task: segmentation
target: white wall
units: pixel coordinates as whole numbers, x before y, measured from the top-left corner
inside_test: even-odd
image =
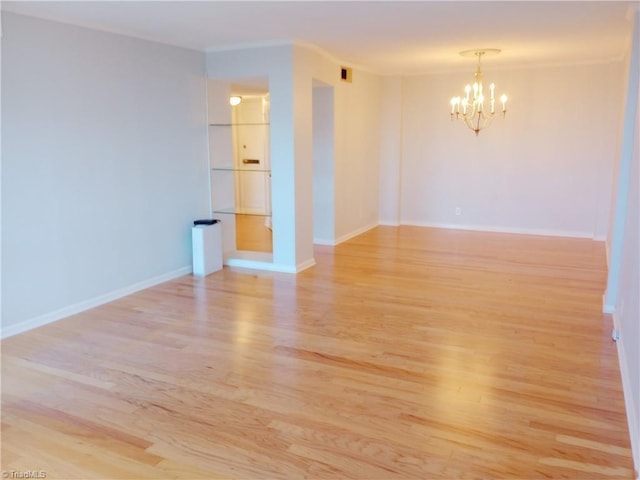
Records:
[[[3,336],[52,320],[148,284],[189,271],[191,263],[190,228],[192,219],[209,215],[205,103],[204,54],[107,33],[6,13],[2,14],[2,54],[2,316]]]
[[[299,45],[294,45],[294,83],[296,178],[296,204],[304,219],[304,232],[313,232],[313,152],[322,146],[313,143],[322,140],[322,136],[313,136],[313,109],[314,85],[320,84],[333,88],[333,96],[326,94],[324,101],[333,102],[333,200],[325,197],[326,207],[332,209],[334,220],[333,239],[325,238],[319,239],[324,243],[337,244],[378,224],[378,190],[380,159],[379,147],[381,80],[378,76],[354,69],[352,83],[340,81],[341,64],[319,51]]]
[[[606,235],[613,161],[618,140],[622,69],[622,63],[593,65],[493,71],[488,60],[484,66],[485,82],[496,82],[496,92],[509,95],[509,110],[505,119],[498,118],[477,136],[460,122],[449,121],[449,98],[462,94],[464,85],[470,82],[474,65],[470,64],[468,73],[437,74],[404,78],[402,88],[402,150],[396,156],[402,159],[400,202],[400,219],[402,223],[602,238]],[[381,191],[387,195],[382,202],[393,205],[393,174],[382,180]],[[455,216],[455,207],[461,207],[461,216]],[[388,120],[393,127],[396,120]]]
[[[292,91],[293,123],[294,127],[293,136],[293,153],[295,161],[294,179],[295,183],[295,204],[297,231],[298,264],[307,258],[313,259],[313,112],[313,80],[309,73],[309,59],[305,48],[293,45],[293,86]]]
[[[2,128],[2,117],[0,114],[0,335],[2,331],[2,273],[1,269],[2,261],[2,254],[3,250],[2,245],[2,211],[1,207],[2,191],[2,170],[1,166],[2,162],[2,136],[1,132]],[[2,11],[0,8],[0,56],[1,58],[2,44],[2,27],[3,23],[2,18]],[[0,90],[1,92],[2,78],[2,62],[0,62]],[[0,95],[0,110],[2,103],[2,95]]]
[[[636,127],[634,135],[634,145],[629,188],[628,207],[625,223],[623,249],[621,265],[619,291],[615,311],[616,326],[619,330],[618,348],[625,391],[625,399],[636,469],[640,472],[640,307],[639,303],[640,291],[639,273],[640,265],[640,236],[639,232],[640,208],[639,182],[640,174],[639,135]],[[640,119],[636,116],[636,125],[640,125]]]
[[[380,77],[364,71],[353,69],[353,83],[339,83],[336,89],[336,146],[335,187],[336,217],[335,236],[338,243],[377,225],[379,216],[380,141],[382,82]]]
[[[335,224],[334,163],[335,154],[334,147],[335,132],[334,127],[334,87],[316,85],[313,89],[313,197],[314,201],[313,216],[314,243],[332,245],[335,241]]]
[[[400,225],[400,203],[402,160],[402,86],[403,81],[401,77],[384,77],[382,85],[381,121],[380,141],[379,216],[380,224],[395,225]]]
[[[382,80],[379,76],[357,69],[353,69],[351,83],[340,80],[341,64],[324,54],[307,48],[298,47],[299,64],[295,68],[309,79],[307,84],[312,85],[314,80],[333,87],[334,133],[333,159],[334,195],[332,207],[334,214],[334,236],[332,240],[322,238],[322,243],[339,243],[377,225],[379,216],[380,137],[381,125]]]
[[[640,13],[636,5],[633,17],[633,33],[628,54],[626,74],[626,93],[624,105],[624,121],[621,129],[619,155],[616,162],[616,172],[613,196],[613,217],[608,235],[609,269],[603,308],[605,312],[613,313],[614,327],[619,335],[617,346],[632,448],[636,471],[640,472],[640,311],[639,301],[640,285],[639,279],[640,261],[640,196],[639,192],[640,172],[639,132],[640,118]]]

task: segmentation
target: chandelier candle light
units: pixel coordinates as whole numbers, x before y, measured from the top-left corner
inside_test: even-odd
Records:
[[[495,84],[491,83],[489,87],[489,93],[488,112],[485,106],[485,95],[483,83],[483,74],[481,70],[481,58],[486,55],[497,55],[502,50],[496,49],[485,49],[481,50],[469,50],[460,52],[460,55],[467,57],[474,56],[478,58],[478,63],[473,86],[469,84],[465,87],[465,97],[453,97],[450,102],[451,106],[451,120],[456,119],[463,119],[468,127],[475,132],[476,137],[480,130],[488,126],[494,118],[501,113],[503,117],[506,115],[506,106],[507,98],[504,94],[500,97],[501,107],[501,112],[496,114]]]

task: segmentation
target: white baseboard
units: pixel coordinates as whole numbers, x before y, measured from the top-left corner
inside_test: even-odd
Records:
[[[378,222],[375,222],[368,225],[355,230],[349,233],[336,238],[334,245],[337,245],[357,236],[366,232],[378,226]]]
[[[302,262],[296,265],[296,273],[297,273],[312,267],[316,265],[316,262],[314,258],[311,258],[304,262]]]
[[[316,265],[315,259],[311,258],[294,266],[277,264],[273,262],[273,254],[262,252],[238,251],[229,252],[225,255],[224,264],[230,267],[236,267],[284,273],[296,273]]]
[[[636,475],[640,475],[640,428],[638,422],[640,419],[634,405],[632,401],[631,380],[631,372],[629,371],[625,345],[625,337],[621,336],[616,342],[616,346],[622,382],[626,413],[631,443],[632,453]],[[612,316],[613,322],[613,328],[618,332],[622,333],[620,329],[619,320],[615,311]]]
[[[491,232],[502,233],[508,233],[528,235],[579,238],[586,238],[596,240],[593,233],[588,232],[540,229],[514,228],[509,227],[478,225],[472,225],[450,224],[434,222],[406,221],[402,221],[402,225],[416,226],[436,228]]]
[[[602,296],[603,308],[603,313],[610,314],[614,314],[616,309],[615,305],[607,304],[606,301],[606,290],[605,292]]]
[[[319,245],[334,246],[335,244],[334,240],[330,239],[314,238],[313,241],[314,245]]]
[[[69,316],[74,315],[137,292],[191,273],[193,267],[187,266],[134,284],[99,296],[94,298],[71,305],[7,327],[3,327],[0,338],[7,338],[36,328],[56,321]]]
[[[298,273],[317,264],[313,258],[294,267],[286,265],[281,265],[272,263],[253,260],[232,258],[227,260],[224,264],[230,267],[235,267],[267,271],[283,273]]]
[[[395,221],[383,221],[379,220],[378,223],[378,225],[383,226],[394,226],[396,227],[401,225],[399,222]]]
[[[277,265],[272,262],[240,258],[230,258],[225,260],[224,264],[230,267],[235,267],[267,271],[289,273],[296,273],[296,269],[292,267],[283,265]]]
[[[376,222],[369,225],[362,227],[351,232],[334,239],[314,238],[313,243],[317,245],[335,246],[359,235],[379,225],[380,223]],[[398,226],[397,224],[393,226]]]

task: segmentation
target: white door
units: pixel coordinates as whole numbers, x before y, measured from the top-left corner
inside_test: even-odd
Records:
[[[238,171],[237,180],[237,209],[241,212],[264,214],[270,210],[269,200],[270,178],[268,161],[269,151],[268,139],[269,127],[264,118],[263,100],[260,96],[255,98],[246,98],[237,106],[236,125],[237,152],[236,167]]]

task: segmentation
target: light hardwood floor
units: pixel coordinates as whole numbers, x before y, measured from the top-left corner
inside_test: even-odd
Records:
[[[44,471],[49,479],[222,479],[328,478],[345,479],[571,478],[575,479],[634,478],[620,378],[610,319],[600,313],[606,270],[602,243],[583,240],[404,227],[378,227],[341,245],[316,248],[317,266],[296,275],[270,273],[227,268],[204,279],[186,276],[2,342],[2,471]]]
[[[267,252],[271,253],[273,251],[272,238],[272,231],[265,226],[265,217],[257,215],[236,215],[236,246],[237,250],[243,250],[263,252]]]

